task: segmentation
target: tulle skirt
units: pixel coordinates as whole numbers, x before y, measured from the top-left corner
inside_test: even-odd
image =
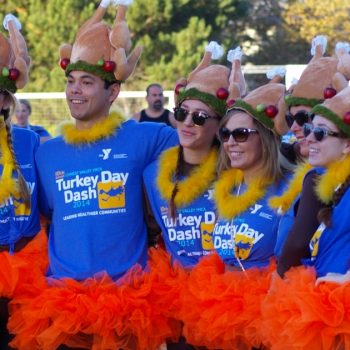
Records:
[[[100,274],[80,282],[70,279],[54,280],[49,278],[27,287],[27,295],[22,294],[20,298],[15,298],[10,305],[11,318],[8,325],[10,331],[16,335],[11,344],[14,348],[25,350],[43,349],[47,350],[56,349],[62,344],[72,347],[99,350],[147,350],[158,349],[161,344],[167,340],[176,340],[179,335],[178,323],[164,315],[160,309],[152,305],[153,296],[152,292],[153,284],[150,273],[145,272],[139,267],[135,266],[122,279],[115,281],[105,274]]]
[[[273,280],[270,290],[262,304],[263,321],[261,327],[261,334],[264,339],[265,344],[273,350],[287,350],[291,349],[306,350],[339,350],[350,349],[350,282],[341,284],[332,282],[322,282],[316,285],[316,276],[313,268],[297,267],[287,272],[283,280],[276,276]]]
[[[47,241],[46,230],[42,229],[22,250],[14,253],[12,255],[7,252],[0,252],[0,297],[4,297],[10,299],[20,294],[23,288],[23,285],[32,284],[43,276],[48,266]]]
[[[259,330],[261,323],[261,302],[265,297],[270,285],[271,275],[276,265],[272,263],[267,269],[250,269],[244,272],[240,271],[225,271],[225,266],[218,255],[214,254],[208,257],[203,258],[191,272],[188,278],[186,289],[182,294],[181,301],[181,308],[179,317],[184,323],[183,333],[189,343],[198,346],[204,346],[210,349],[225,349],[229,350],[236,349],[242,350],[260,346],[262,342]]]

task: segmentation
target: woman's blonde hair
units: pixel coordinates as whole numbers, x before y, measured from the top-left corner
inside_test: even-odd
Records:
[[[284,175],[285,170],[292,170],[293,167],[280,152],[280,141],[278,136],[272,131],[261,124],[261,123],[244,111],[238,110],[231,110],[224,116],[220,122],[219,128],[223,127],[227,124],[228,120],[238,113],[244,113],[248,116],[253,119],[254,124],[260,138],[262,153],[262,164],[263,164],[261,176],[262,178],[269,179],[273,183],[277,183]],[[231,168],[230,160],[224,149],[223,144],[221,144],[218,159],[217,170],[219,174],[223,171]]]
[[[30,195],[28,187],[22,174],[14,152],[13,145],[11,130],[11,120],[10,116],[16,108],[17,104],[17,101],[13,94],[6,92],[5,94],[5,98],[8,99],[9,107],[5,109],[0,110],[0,118],[4,118],[4,121],[6,130],[7,144],[11,153],[14,165],[14,169],[17,173],[17,177],[20,195],[23,200],[25,205],[30,206]],[[0,148],[0,155],[2,152]]]

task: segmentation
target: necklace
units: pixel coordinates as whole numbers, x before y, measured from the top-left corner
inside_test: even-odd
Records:
[[[238,169],[229,169],[222,173],[214,188],[214,198],[219,215],[225,219],[230,220],[245,211],[265,195],[267,185],[271,182],[269,181],[257,178],[247,185],[246,191],[243,194],[231,195],[232,189],[239,187],[243,181],[244,175],[242,171]]]
[[[285,213],[289,208],[300,193],[301,192],[304,178],[307,172],[313,168],[308,162],[302,163],[294,170],[293,178],[289,181],[288,186],[285,192],[280,196],[274,196],[269,199],[269,206],[273,209],[277,210],[278,213],[281,214]]]
[[[183,180],[179,181],[175,184],[174,179],[178,157],[178,146],[166,150],[162,155],[161,154],[157,179],[157,185],[161,195],[165,200],[170,201],[174,187],[177,183],[177,192],[174,200],[176,207],[184,207],[205,192],[216,178],[216,169],[217,151],[214,147],[209,153],[202,163],[197,167],[193,169],[189,175]]]
[[[61,125],[61,132],[66,143],[75,145],[92,143],[100,139],[105,138],[112,136],[124,120],[123,116],[119,113],[115,112],[111,112],[105,119],[94,124],[91,128],[84,130],[78,130],[73,122],[66,122]]]

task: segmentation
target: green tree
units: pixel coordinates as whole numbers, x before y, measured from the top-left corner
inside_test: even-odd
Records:
[[[310,44],[313,37],[320,34],[326,35],[328,39],[328,51],[331,55],[336,42],[341,41],[349,41],[350,33],[350,23],[349,21],[350,5],[349,1],[339,0],[328,1],[326,0],[311,0],[297,1],[293,0],[286,3],[285,9],[282,14],[296,41],[301,40],[305,40]]]
[[[290,29],[284,18],[285,8],[284,6],[286,1],[274,0],[251,0],[249,11],[250,24],[246,29],[244,38],[242,40],[249,56],[247,61],[259,65],[278,65],[304,63],[309,44],[306,38],[295,35],[295,30]]]
[[[140,44],[144,45],[144,51],[134,77],[127,82],[125,89],[142,89],[151,81],[158,81],[163,83],[166,88],[173,88],[175,81],[181,76],[186,76],[196,65],[200,60],[203,54],[205,44],[212,40],[216,40],[224,45],[228,49],[238,45],[241,39],[240,35],[248,22],[244,20],[249,6],[249,1],[243,0],[220,0],[216,1],[194,0],[135,0],[128,12],[128,21],[134,44]],[[25,35],[32,60],[32,64],[29,83],[26,87],[25,91],[62,91],[64,86],[64,74],[58,64],[58,48],[63,43],[73,43],[75,35],[79,27],[93,12],[98,5],[98,1],[84,0],[46,0],[8,0],[5,6],[4,13],[11,12],[18,16],[23,25],[23,34]],[[115,9],[111,6],[105,20],[111,25],[115,15]],[[226,65],[226,57],[220,61]]]
[[[130,81],[129,86],[134,86],[141,89],[151,81],[161,82],[167,89],[172,89],[177,79],[182,76],[186,76],[199,62],[204,52],[205,44],[211,40],[215,40],[225,45],[227,49],[239,44],[239,34],[243,25],[243,18],[247,12],[248,2],[241,0],[225,0],[208,2],[203,0],[135,0],[128,13],[128,22],[137,42],[143,45],[144,49],[139,66],[136,72],[136,78]],[[221,62],[227,62],[224,57]]]
[[[92,13],[95,5],[93,3],[81,0],[48,0],[44,2],[40,0],[10,1],[7,5],[6,10],[15,14],[20,19],[23,28],[22,30],[27,42],[29,51],[32,61],[30,76],[30,81],[26,87],[25,91],[63,91],[64,83],[65,78],[62,70],[58,64],[59,59],[58,50],[60,45],[65,42],[72,43],[78,28]]]

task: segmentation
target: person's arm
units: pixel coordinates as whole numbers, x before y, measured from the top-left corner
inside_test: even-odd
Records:
[[[149,247],[153,247],[157,246],[161,233],[161,229],[159,225],[157,223],[152,211],[145,187],[143,186],[143,201],[144,215],[147,228],[147,232],[148,244]]]
[[[49,220],[51,220],[52,215],[52,211],[50,207],[49,202],[48,196],[43,185],[42,162],[40,159],[41,158],[39,154],[40,150],[36,153],[35,160],[35,165],[38,176],[37,182],[38,190],[38,205],[41,216],[42,215]]]
[[[311,172],[306,175],[303,185],[301,196],[294,223],[288,235],[284,244],[280,258],[278,262],[277,269],[278,274],[283,277],[285,272],[293,266],[297,266],[301,264],[301,259],[309,257],[310,253],[309,248],[309,243],[314,233],[317,229],[319,225],[317,217],[318,212],[324,205],[318,198],[315,192],[315,181],[318,175],[314,172]]]

